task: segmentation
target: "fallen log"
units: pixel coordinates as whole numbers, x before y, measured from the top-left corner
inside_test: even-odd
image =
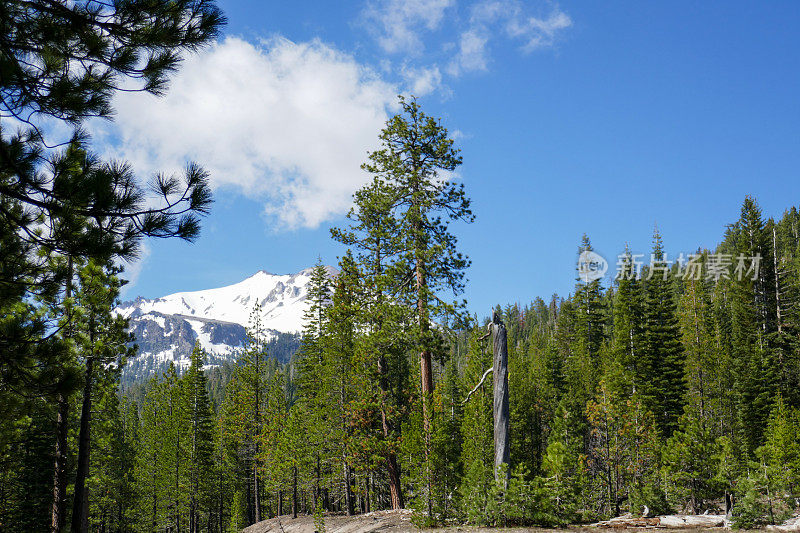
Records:
[[[630,513],[622,516],[599,522],[590,526],[607,529],[643,528],[676,529],[686,529],[701,528],[726,527],[726,517],[723,515],[667,515],[656,517],[633,517]]]
[[[726,523],[726,517],[723,515],[666,515],[659,518],[660,526],[666,528],[676,528],[674,529],[687,528],[716,527],[724,527]]]

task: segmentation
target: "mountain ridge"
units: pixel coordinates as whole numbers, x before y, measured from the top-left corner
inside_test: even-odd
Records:
[[[307,295],[313,268],[307,268],[292,274],[272,274],[265,270],[261,270],[239,282],[226,286],[196,291],[178,292],[155,298],[140,297],[120,303],[114,312],[129,319],[130,329],[138,346],[137,355],[129,360],[123,372],[124,381],[139,381],[164,370],[172,363],[180,371],[188,367],[190,355],[196,342],[208,353],[206,367],[213,367],[236,359],[244,347],[249,323],[257,303],[260,307],[261,325],[271,352],[283,362],[287,361],[299,346]],[[338,275],[338,270],[330,266],[324,266],[330,279]]]

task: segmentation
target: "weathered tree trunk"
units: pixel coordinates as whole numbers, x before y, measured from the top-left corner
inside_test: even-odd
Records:
[[[493,369],[494,387],[493,409],[494,427],[494,457],[495,477],[498,476],[500,465],[509,463],[510,450],[509,441],[509,403],[507,335],[505,326],[496,315],[491,326],[492,330],[494,361]]]

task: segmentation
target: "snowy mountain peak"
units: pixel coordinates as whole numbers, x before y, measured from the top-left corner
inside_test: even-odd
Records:
[[[245,333],[256,305],[260,305],[261,325],[266,329],[269,338],[282,340],[280,350],[287,358],[291,347],[297,343],[307,305],[306,300],[313,268],[308,268],[293,274],[278,275],[262,270],[237,283],[223,287],[197,291],[180,292],[153,299],[139,297],[119,305],[117,313],[130,319],[131,330],[139,347],[139,356],[128,365],[138,377],[160,370],[171,361],[181,368],[188,365],[190,352],[197,340],[209,354],[210,363],[233,358],[240,351],[245,339]],[[327,274],[332,278],[338,274],[338,269],[326,265]]]
[[[261,270],[240,282],[224,287],[198,291],[176,293],[153,299],[138,298],[132,301],[121,304],[118,308],[118,312],[125,317],[132,318],[154,312],[166,315],[180,315],[236,323],[246,327],[250,321],[250,316],[258,303],[261,307],[262,326],[282,332],[299,332],[302,328],[302,318],[306,307],[305,300],[313,269],[309,268],[294,274],[278,275]],[[334,267],[325,266],[329,276],[334,277],[338,272]]]

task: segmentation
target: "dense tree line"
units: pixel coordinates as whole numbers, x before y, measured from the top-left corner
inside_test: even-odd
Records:
[[[793,208],[777,220],[765,219],[754,199],[748,197],[717,248],[670,259],[656,229],[649,262],[626,248],[612,283],[580,276],[572,294],[494,310],[508,331],[511,449],[509,464],[495,472],[492,445],[492,392],[483,381],[493,360],[481,326],[460,301],[469,260],[460,253],[450,224],[473,220],[468,196],[452,175],[462,160],[446,129],[411,100],[400,99],[400,113],[390,119],[363,168],[372,179],[357,193],[346,225],[331,232],[344,249],[335,279],[320,263],[314,271],[301,348],[287,364],[278,362],[254,308],[246,346],[238,363],[207,370],[208,356],[197,346],[187,369],[171,368],[142,386],[121,390],[120,372],[134,351],[124,321],[112,313],[123,281],[118,262],[135,256],[142,237],[194,239],[211,200],[204,170],[189,164],[183,179],[158,175],[147,190],[126,163],[98,159],[79,127],[87,116],[110,116],[113,92],[138,81],[139,89],[159,94],[181,55],[214,39],[224,18],[208,1],[47,2],[34,0],[0,5],[0,114],[0,406],[0,529],[12,531],[233,531],[273,515],[313,514],[321,531],[325,512],[355,513],[411,507],[418,523],[529,524],[547,525],[587,521],[624,513],[726,510],[742,528],[777,521],[796,511],[800,477],[799,213]],[[75,127],[73,135],[48,145],[43,118]],[[593,250],[585,236],[578,253]]]
[[[418,523],[530,524],[549,525],[595,520],[624,513],[730,512],[735,525],[742,527],[778,522],[795,511],[800,469],[800,413],[797,382],[800,359],[796,338],[800,237],[800,214],[793,207],[779,220],[764,220],[754,200],[746,198],[739,216],[715,251],[700,250],[678,261],[666,258],[660,233],[654,232],[651,262],[626,249],[620,256],[618,277],[605,288],[601,279],[577,282],[573,295],[495,309],[508,330],[511,403],[511,457],[502,476],[493,472],[491,380],[476,388],[493,360],[476,319],[468,326],[440,324],[435,328],[437,356],[432,362],[432,387],[429,399],[423,391],[421,353],[415,330],[418,308],[405,302],[401,292],[380,291],[408,277],[401,252],[378,269],[370,252],[344,253],[335,279],[321,263],[314,270],[301,350],[289,364],[280,364],[267,353],[255,312],[247,353],[233,369],[216,412],[203,389],[202,352],[196,351],[191,369],[180,377],[173,371],[151,381],[138,411],[125,401],[117,408],[122,428],[126,417],[140,417],[128,464],[131,496],[126,511],[142,531],[197,527],[204,531],[235,530],[260,519],[287,514],[360,513],[403,506],[413,508]],[[379,199],[392,191],[376,181],[358,195],[352,219],[361,224],[359,198]],[[374,251],[380,238],[373,236],[364,250]],[[591,250],[591,242],[584,236],[578,251]],[[362,233],[355,227],[350,242]]]
[[[103,160],[92,153],[91,141],[82,128],[88,117],[113,117],[113,97],[120,90],[161,94],[183,55],[204,46],[215,38],[225,19],[213,2],[203,0],[102,2],[93,0],[69,2],[11,0],[0,4],[0,403],[3,407],[0,422],[0,529],[16,531],[86,531],[95,523],[127,524],[123,503],[129,496],[122,474],[131,458],[129,433],[138,426],[117,415],[121,408],[116,392],[119,372],[129,351],[126,324],[111,313],[122,281],[117,277],[119,263],[136,257],[142,238],[179,238],[191,241],[199,234],[199,217],[207,213],[211,202],[207,172],[192,162],[182,176],[156,175],[148,185],[126,161]]]

